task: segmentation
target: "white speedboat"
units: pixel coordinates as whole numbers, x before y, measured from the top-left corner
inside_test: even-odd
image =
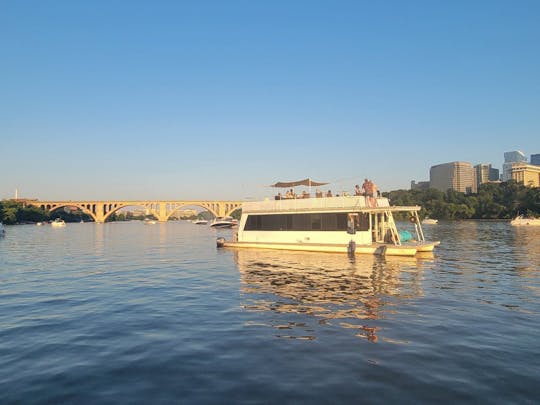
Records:
[[[217,228],[231,228],[237,224],[237,220],[236,222],[232,217],[217,217],[210,225],[210,227]]]
[[[433,225],[438,224],[438,220],[436,219],[434,219],[426,218],[422,220],[422,224],[425,225]]]
[[[56,218],[52,223],[51,221],[51,226],[54,227],[65,227],[66,225],[64,221],[65,220],[59,219],[61,218]]]
[[[146,219],[142,222],[146,225],[153,225],[157,223],[157,221],[149,219]]]
[[[0,224],[0,237],[4,237],[6,233],[5,229],[1,221]]]
[[[540,218],[527,218],[520,215],[513,219],[510,223],[514,226],[524,226],[522,225],[529,226],[540,226]]]
[[[418,253],[433,251],[440,241],[425,241],[418,214],[421,206],[390,206],[388,198],[379,197],[350,196],[330,197],[275,200],[276,199],[253,202],[244,202],[242,206],[242,214],[237,232],[231,241],[227,241],[223,238],[218,238],[217,247],[254,248],[309,251],[406,256],[414,256]],[[393,216],[396,212],[404,213],[409,217],[409,221],[414,230],[406,236],[397,229]]]
[[[208,224],[208,221],[203,219],[196,219],[198,220],[194,220],[193,223],[197,225],[204,225]]]

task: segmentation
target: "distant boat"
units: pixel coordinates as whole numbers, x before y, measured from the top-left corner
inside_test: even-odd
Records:
[[[217,217],[210,225],[210,227],[217,228],[230,228],[237,224],[237,220],[236,222],[232,217]]]
[[[5,229],[1,221],[0,224],[0,237],[4,237],[6,233]]]
[[[51,221],[51,226],[54,227],[64,227],[66,226],[65,222],[61,219],[60,218],[56,218],[52,223]]]
[[[422,222],[423,225],[433,225],[438,224],[438,220],[436,219],[425,218]]]
[[[38,222],[37,221],[36,226],[41,226],[45,223],[43,222]]]
[[[197,225],[205,225],[209,222],[207,220],[201,219],[196,219],[198,220],[194,220],[193,223]]]
[[[153,225],[157,223],[157,221],[148,219],[146,219],[142,222],[146,225]]]
[[[526,218],[521,215],[513,219],[510,223],[514,226],[540,226],[540,218]]]

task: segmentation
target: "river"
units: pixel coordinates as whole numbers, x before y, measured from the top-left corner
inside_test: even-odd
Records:
[[[406,259],[359,256],[351,260],[346,255],[215,249],[216,236],[230,236],[231,230],[216,230],[182,221],[147,226],[139,222],[67,224],[65,228],[8,225],[6,237],[0,240],[0,403],[131,403],[418,403],[425,402],[510,403],[536,403],[540,395],[540,228],[513,228],[506,222],[445,222],[424,228],[427,238],[443,241],[433,255]]]

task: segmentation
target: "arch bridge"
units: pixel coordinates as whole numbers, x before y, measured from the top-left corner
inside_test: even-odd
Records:
[[[99,201],[47,201],[31,200],[25,202],[25,205],[35,206],[49,212],[66,207],[76,207],[93,218],[97,222],[103,223],[115,212],[125,207],[136,206],[145,208],[149,214],[154,215],[160,222],[164,222],[168,220],[172,214],[184,207],[189,206],[198,206],[207,210],[217,217],[229,216],[236,210],[241,207],[242,201],[223,201],[201,200],[174,200],[168,201],[164,200],[154,201],[147,200],[137,201],[123,201],[119,200]]]

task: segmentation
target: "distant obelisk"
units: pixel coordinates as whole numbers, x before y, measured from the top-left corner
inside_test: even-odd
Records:
[[[16,187],[15,192],[15,200],[19,199],[18,198],[18,190]]]

